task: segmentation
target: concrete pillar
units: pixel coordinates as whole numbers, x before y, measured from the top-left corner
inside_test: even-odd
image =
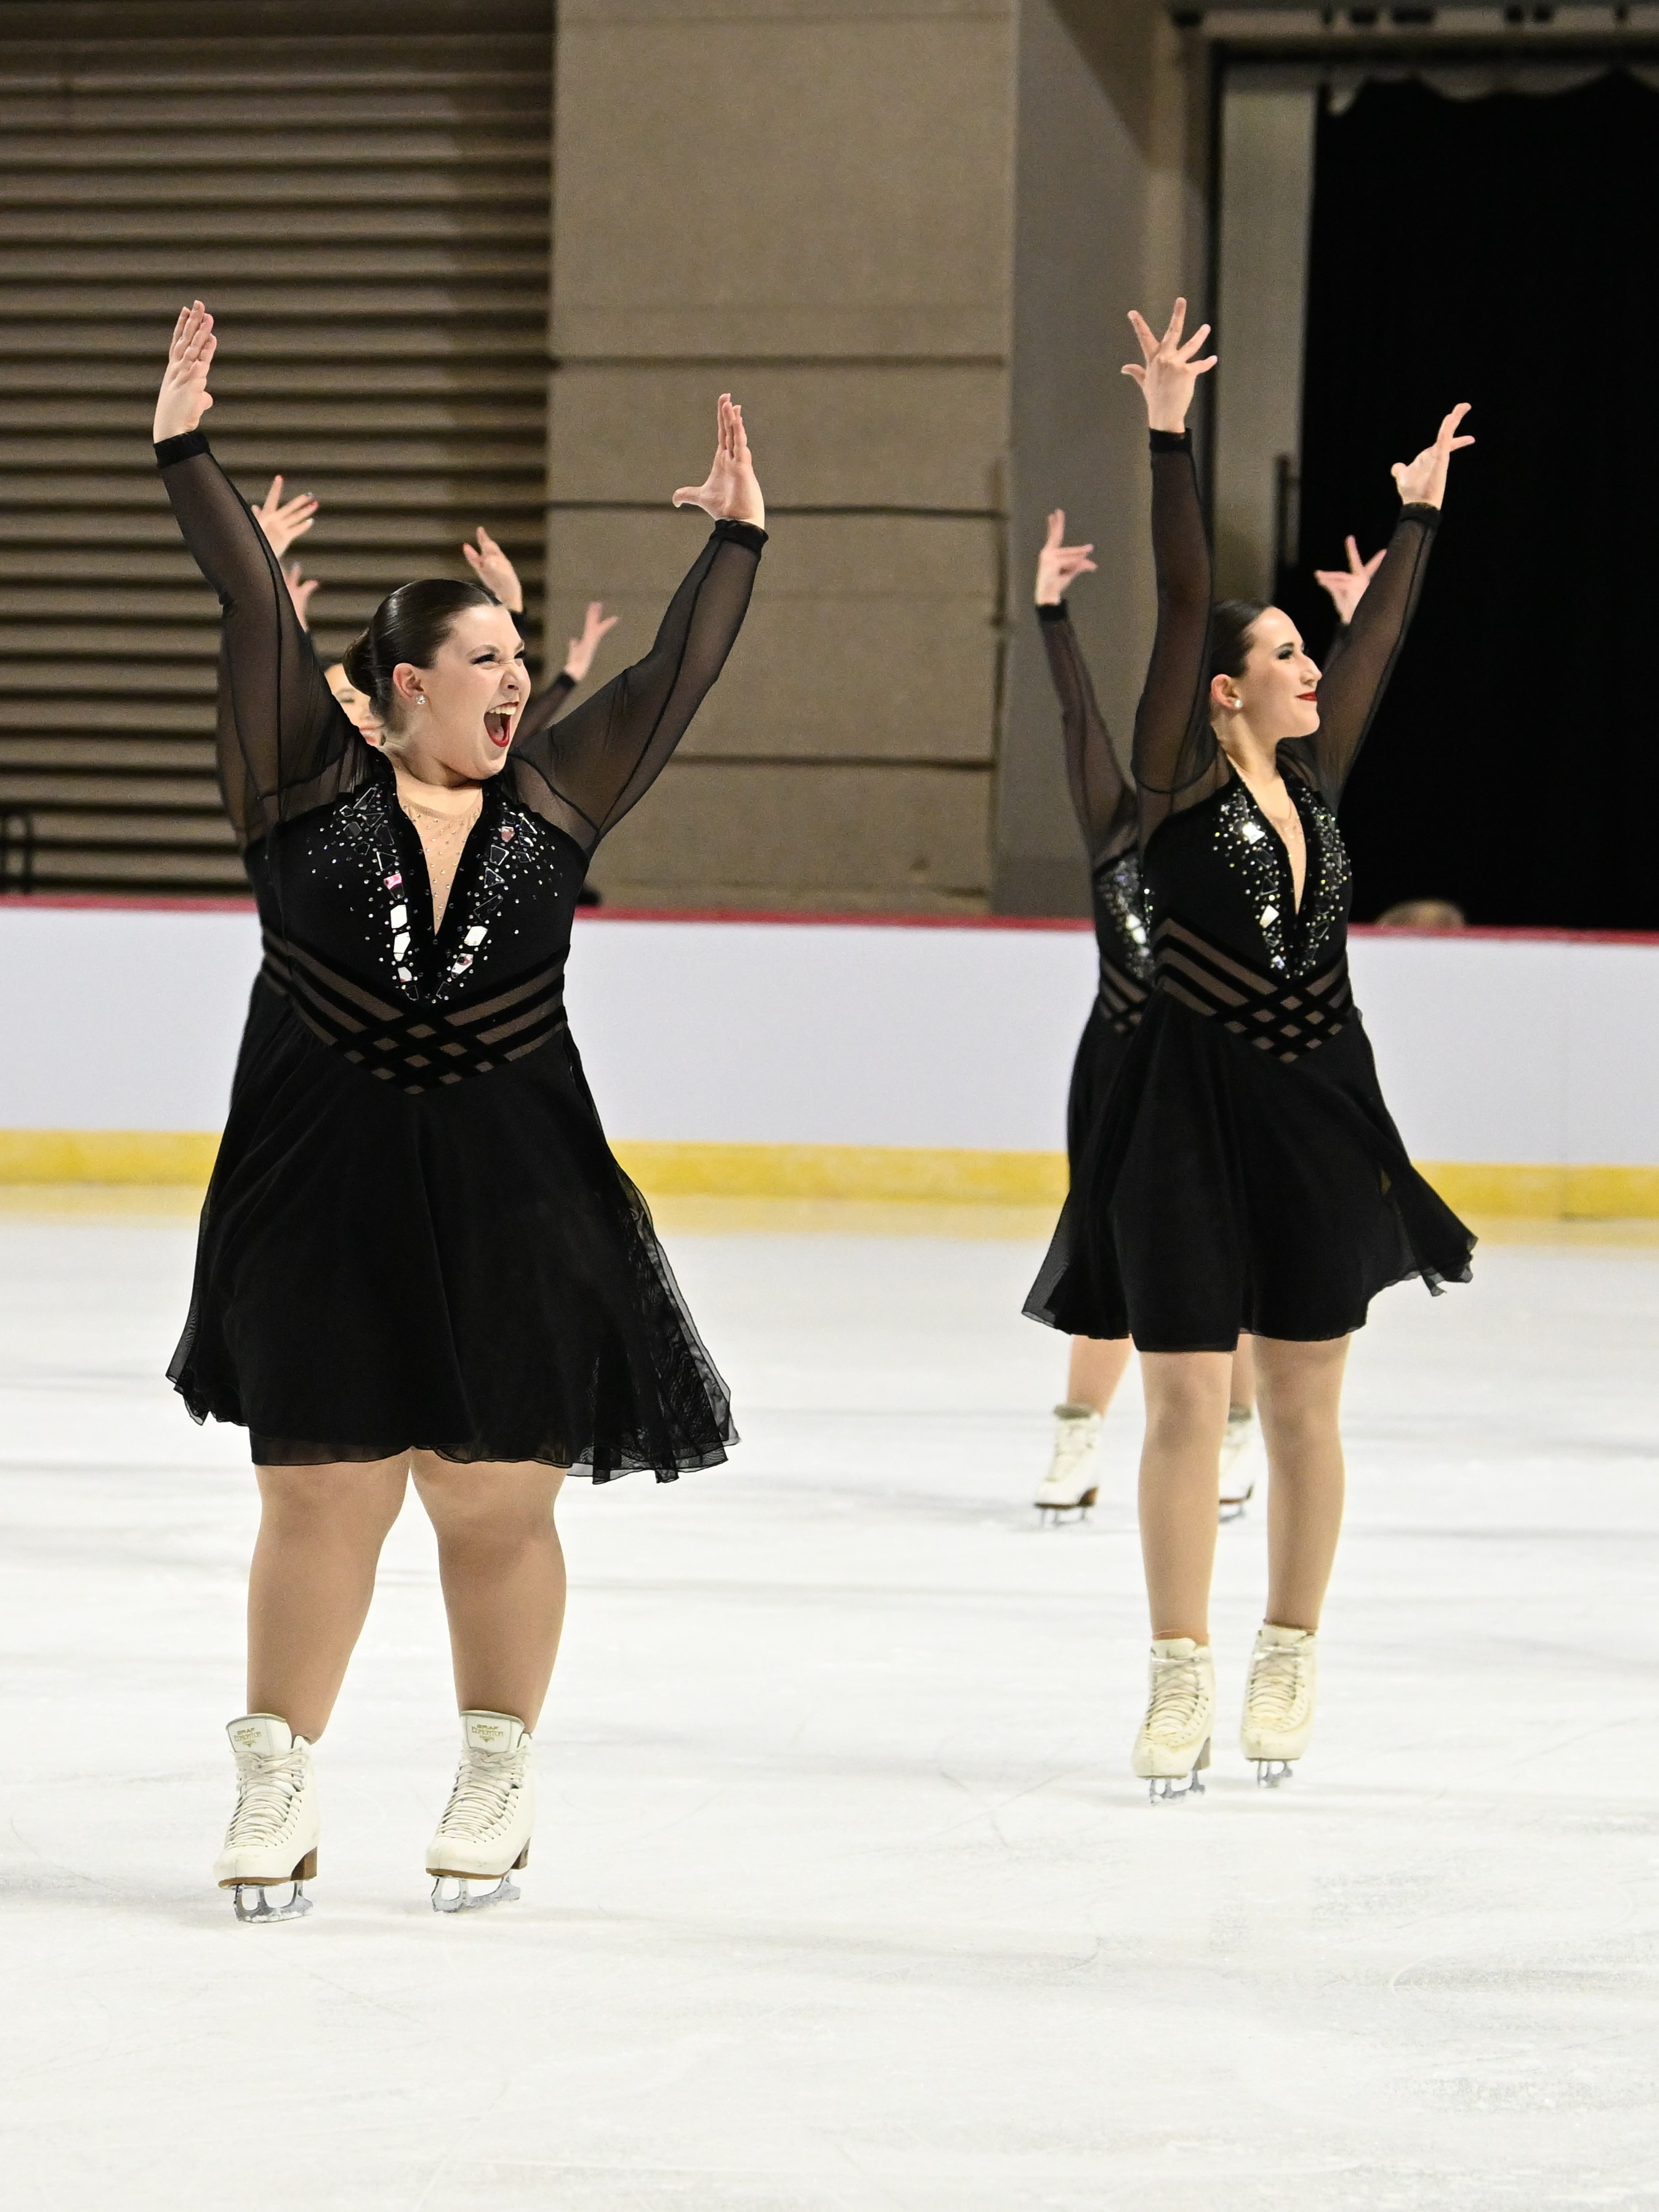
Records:
[[[1223,358],[1215,374],[1217,439],[1214,479],[1217,580],[1219,595],[1271,600],[1277,588],[1278,478],[1281,461],[1288,471],[1292,497],[1299,468],[1305,306],[1316,98],[1311,88],[1244,83],[1228,86],[1221,106],[1218,326]]]
[[[717,393],[728,386],[744,401],[774,530],[752,616],[727,674],[659,788],[604,848],[594,873],[610,897],[671,903],[976,910],[986,903],[1000,599],[1002,465],[1006,436],[1012,20],[1006,4],[870,4],[870,0],[564,0],[557,33],[549,635],[599,592],[624,614],[606,667],[643,647],[664,599],[701,541],[698,523],[667,510],[668,494],[707,468]]]
[[[660,785],[602,849],[594,874],[610,898],[641,903],[1018,912],[1079,911],[1084,866],[1059,770],[1057,730],[1030,613],[1030,570],[1045,507],[1061,501],[1102,544],[1103,573],[1077,608],[1108,705],[1126,736],[1148,632],[1143,444],[1133,395],[1117,388],[1127,305],[1168,298],[1189,249],[1189,71],[1153,0],[562,0],[556,43],[548,630],[556,642],[594,595],[623,613],[599,675],[640,651],[701,535],[666,498],[707,467],[716,394],[728,386],[744,401],[774,526],[753,614],[729,670]]]
[[[1205,310],[1203,240],[1201,59],[1169,26],[1161,9],[1134,0],[1025,0],[1019,15],[1011,378],[1008,649],[1000,746],[994,883],[995,908],[1012,914],[1084,914],[1088,908],[1087,869],[1065,786],[1057,714],[1030,604],[1034,564],[1047,511],[1063,505],[1070,538],[1094,540],[1099,574],[1073,586],[1070,605],[1109,725],[1125,757],[1151,635],[1153,597],[1147,544],[1145,415],[1120,368],[1133,352],[1127,309],[1159,315],[1182,288]]]

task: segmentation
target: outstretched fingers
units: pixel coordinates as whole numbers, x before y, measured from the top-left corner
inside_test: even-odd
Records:
[[[1459,403],[1443,420],[1435,443],[1449,453],[1471,445],[1475,441],[1473,434],[1461,436],[1456,434],[1463,420],[1471,410],[1472,403]]]

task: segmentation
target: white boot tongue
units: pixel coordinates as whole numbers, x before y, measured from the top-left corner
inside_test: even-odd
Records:
[[[513,1716],[487,1711],[471,1711],[463,1714],[464,1738],[468,1751],[484,1753],[510,1753],[515,1750],[526,1732],[521,1723]]]
[[[227,1732],[234,1752],[264,1758],[283,1757],[293,1749],[294,1739],[287,1723],[278,1717],[266,1714],[250,1714],[228,1723]]]

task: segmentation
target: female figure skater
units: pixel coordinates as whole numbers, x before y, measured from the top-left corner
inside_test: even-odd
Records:
[[[1089,1132],[1110,1089],[1154,978],[1144,914],[1134,788],[1119,764],[1064,598],[1077,576],[1095,572],[1091,544],[1066,546],[1064,510],[1050,514],[1036,570],[1035,599],[1049,669],[1060,704],[1068,786],[1090,864],[1094,925],[1099,957],[1097,992],[1078,1048],[1068,1094],[1066,1123],[1068,1164],[1074,1182]],[[1102,1422],[1128,1361],[1130,1340],[1076,1336],[1072,1340],[1066,1401],[1054,1407],[1056,1431],[1051,1468],[1037,1487],[1035,1504],[1054,1519],[1093,1505],[1098,1491],[1094,1465]],[[1219,1511],[1224,1520],[1241,1514],[1254,1486],[1241,1461],[1255,1430],[1255,1384],[1249,1338],[1242,1336],[1234,1359],[1227,1426],[1219,1459]]]
[[[436,1530],[463,1726],[462,1765],[426,1859],[440,1910],[467,1904],[473,1879],[508,1897],[534,1824],[531,1742],[558,1644],[565,1579],[552,1507],[565,1472],[653,1471],[660,1481],[721,1461],[734,1437],[726,1392],[685,1311],[643,1202],[609,1153],[562,1012],[562,984],[575,896],[593,845],[650,787],[719,673],[742,623],[766,533],[740,411],[722,396],[715,459],[706,483],[675,494],[716,520],[645,658],[544,733],[514,742],[529,687],[513,619],[478,583],[416,582],[392,593],[347,657],[351,682],[372,701],[383,744],[369,747],[331,696],[265,539],[201,435],[214,327],[200,301],[179,315],[155,414],[157,458],[180,529],[223,607],[218,769],[260,909],[266,943],[200,1234],[192,1305],[170,1373],[191,1413],[248,1426],[264,1506],[250,1583],[249,1713],[230,1724],[239,1797],[216,1875],[244,1917],[270,1917],[266,1887],[295,1884],[283,1912],[308,1908],[297,1886],[316,1870],[319,1825],[312,1744],[325,1724],[371,1598],[378,1555],[410,1477]]]
[[[1225,1421],[1230,1364],[1241,1330],[1255,1336],[1261,1423],[1270,1468],[1268,1603],[1247,1685],[1242,1746],[1264,1782],[1284,1779],[1312,1733],[1316,1632],[1340,1527],[1344,1482],[1338,1411],[1348,1340],[1378,1290],[1414,1274],[1430,1286],[1468,1279],[1474,1238],[1413,1168],[1383,1102],[1347,980],[1346,936],[1351,876],[1334,811],[1404,637],[1416,601],[1465,407],[1446,416],[1434,445],[1393,472],[1403,503],[1396,530],[1324,684],[1282,610],[1236,602],[1212,609],[1210,562],[1185,424],[1208,326],[1183,343],[1184,301],[1161,339],[1133,315],[1144,360],[1126,370],[1142,386],[1151,429],[1158,628],[1133,735],[1141,852],[1156,981],[1026,1310],[1054,1327],[1103,1338],[1131,1333],[1140,1352],[1148,1418],[1140,1479],[1140,1517],[1153,1632],[1149,1707],[1132,1756],[1155,1802],[1196,1790],[1211,1753],[1215,1693],[1206,1611],[1215,1540],[1213,1465]]]

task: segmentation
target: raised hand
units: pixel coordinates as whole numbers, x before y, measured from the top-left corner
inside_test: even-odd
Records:
[[[1065,510],[1056,509],[1048,515],[1044,544],[1038,555],[1034,599],[1038,605],[1058,605],[1070,584],[1079,574],[1095,572],[1097,565],[1089,557],[1093,550],[1092,544],[1068,547],[1061,543],[1066,527]]]
[[[199,300],[181,310],[176,322],[154,418],[153,436],[156,442],[195,430],[214,400],[207,387],[208,373],[216,348],[212,317]]]
[[[587,605],[582,633],[579,638],[570,639],[562,672],[572,682],[578,684],[585,680],[591,668],[599,644],[620,619],[617,616],[605,617],[602,602],[595,601]]]
[[[264,502],[251,510],[279,562],[293,541],[311,529],[319,504],[316,499],[307,494],[295,495],[284,502],[283,499],[284,479],[281,474],[275,475]]]
[[[1351,534],[1346,540],[1346,569],[1314,572],[1315,580],[1328,592],[1335,605],[1340,620],[1345,626],[1352,621],[1353,613],[1385,555],[1386,547],[1381,549],[1368,560],[1362,561],[1355,538]]]
[[[1434,444],[1420,452],[1410,464],[1394,464],[1391,471],[1402,505],[1424,504],[1439,507],[1443,502],[1451,453],[1475,442],[1473,436],[1457,435],[1460,425],[1470,410],[1470,403],[1460,403],[1442,421]]]
[[[702,486],[680,488],[672,495],[674,507],[696,505],[715,520],[732,520],[764,527],[764,502],[753,467],[740,407],[733,403],[729,393],[721,394],[717,409],[717,447],[709,475]]]
[[[512,562],[482,525],[477,530],[477,546],[465,541],[461,549],[478,580],[507,608],[516,613],[523,611],[524,599],[521,584]]]
[[[1140,345],[1143,362],[1125,364],[1122,373],[1139,383],[1147,406],[1149,427],[1156,431],[1182,432],[1198,377],[1213,368],[1218,356],[1194,359],[1211,330],[1206,323],[1184,343],[1182,338],[1187,301],[1178,297],[1163,337],[1158,337],[1139,312],[1131,310],[1128,316]]]
[[[319,587],[319,579],[303,577],[301,562],[297,559],[282,563],[282,571],[301,629],[308,629],[308,608],[312,597]]]

